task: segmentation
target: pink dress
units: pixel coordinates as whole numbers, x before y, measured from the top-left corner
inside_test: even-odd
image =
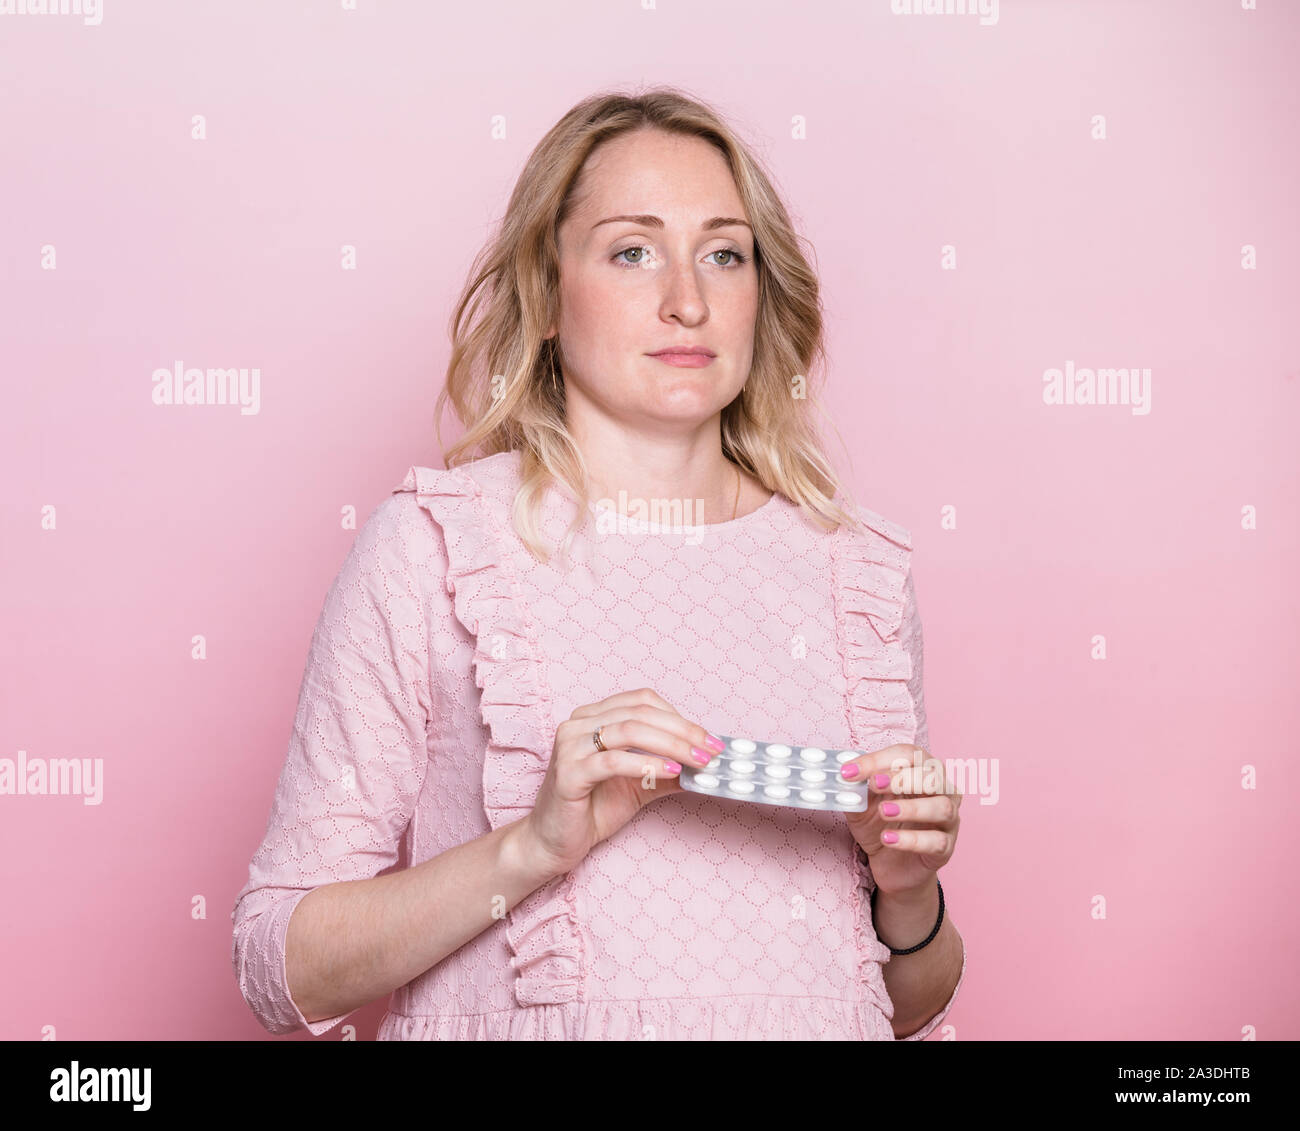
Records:
[[[713,733],[871,751],[900,741],[928,747],[922,691],[922,638],[910,571],[910,534],[881,516],[859,508],[870,533],[822,532],[780,493],[748,515],[697,531],[630,528],[578,532],[567,566],[537,563],[511,527],[509,513],[519,474],[519,453],[506,452],[446,471],[415,466],[364,523],[327,597],[313,637],[289,746],[266,830],[234,907],[232,961],[244,999],[268,1031],[326,1033],[351,1013],[309,1024],[288,993],[284,961],[287,924],[301,897],[319,885],[374,876],[401,859],[413,865],[528,814],[543,779],[558,725],[579,706],[644,685]],[[892,957],[875,936],[867,902],[874,880],[842,816],[682,793],[652,802],[569,873],[539,888],[492,926],[393,994],[378,1039],[895,1039],[882,965]],[[540,528],[553,548],[578,506],[568,492],[549,487]],[[927,1037],[950,1009],[954,996],[911,1040]],[[592,503],[604,526],[617,514]]]

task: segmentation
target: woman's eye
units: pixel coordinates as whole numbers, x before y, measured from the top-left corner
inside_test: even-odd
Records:
[[[612,255],[612,260],[626,266],[639,266],[645,262],[645,254],[649,249],[642,245],[637,245],[622,250]],[[731,257],[727,262],[719,265],[725,267],[740,266],[748,262],[748,256],[735,249],[720,249],[710,254],[713,256],[724,255]],[[633,253],[641,253],[638,258],[628,259],[622,258]]]
[[[720,249],[712,255],[729,255],[731,258],[726,265],[734,264],[738,266],[747,262],[748,257],[736,249]]]

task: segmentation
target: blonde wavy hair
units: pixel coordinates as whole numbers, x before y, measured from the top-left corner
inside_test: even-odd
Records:
[[[593,95],[571,108],[535,146],[514,188],[498,233],[477,256],[450,322],[452,351],[434,415],[440,449],[443,408],[449,400],[467,432],[444,455],[447,468],[506,451],[521,451],[521,482],[512,507],[513,527],[538,560],[550,559],[538,527],[538,510],[547,485],[564,484],[581,505],[561,544],[567,549],[575,532],[590,518],[588,469],[566,425],[562,355],[557,336],[543,337],[558,314],[559,268],[557,229],[573,208],[574,187],[588,157],[602,142],[633,131],[650,128],[700,138],[716,146],[727,161],[753,229],[759,296],[751,371],[739,395],[720,413],[723,456],[799,506],[822,528],[861,527],[856,516],[834,502],[837,494],[850,497],[823,453],[807,409],[821,410],[812,394],[814,365],[822,372],[826,361],[819,285],[785,207],[757,158],[713,108],[675,88],[659,86],[640,94],[609,92]]]

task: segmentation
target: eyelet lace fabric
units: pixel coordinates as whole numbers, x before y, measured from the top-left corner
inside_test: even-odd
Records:
[[[520,457],[511,451],[448,470],[414,467],[365,522],[328,593],[311,642],[290,741],[266,829],[233,910],[232,962],[244,999],[269,1032],[326,1034],[351,1013],[308,1023],[288,991],[283,955],[289,917],[307,892],[323,884],[373,876],[403,858],[412,865],[526,815],[543,780],[558,725],[578,707],[625,690],[651,686],[684,716],[715,732],[871,751],[901,741],[928,747],[922,685],[922,640],[905,529],[859,507],[867,532],[822,531],[782,496],[737,519],[691,533],[622,525],[594,512],[566,558],[537,563],[510,525]],[[652,802],[569,873],[536,890],[501,920],[392,995],[378,1038],[427,1040],[648,1039],[894,1039],[883,967],[891,956],[870,925],[870,866],[840,816],[681,793]],[[551,487],[542,506],[541,531],[554,548],[575,512],[575,501]],[[924,1039],[942,1022],[961,988],[948,1002],[911,1040]]]

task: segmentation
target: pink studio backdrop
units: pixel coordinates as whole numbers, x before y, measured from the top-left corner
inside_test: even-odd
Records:
[[[1002,1],[996,17],[896,13],[888,0],[759,4],[564,0],[552,4],[294,3],[109,0],[98,25],[77,16],[1,15],[0,371],[4,374],[0,759],[102,759],[102,797],[0,795],[2,1039],[255,1038],[266,1035],[241,1000],[230,964],[231,909],[269,815],[315,618],[353,538],[343,507],[363,521],[412,464],[441,465],[431,426],[452,300],[534,143],[574,101],[607,87],[675,83],[719,106],[768,161],[818,259],[834,363],[826,403],[846,443],[828,445],[864,503],[913,531],[933,754],[997,769],[997,798],[969,796],[944,892],[970,954],[966,985],[937,1039],[1298,1039],[1296,856],[1298,483],[1298,5],[1234,0]],[[258,408],[154,405],[153,371],[174,366],[259,368]],[[1133,404],[1044,404],[1044,372],[1068,367],[1150,369],[1148,412]],[[384,1011],[381,1000],[348,1021],[367,1039]]]

